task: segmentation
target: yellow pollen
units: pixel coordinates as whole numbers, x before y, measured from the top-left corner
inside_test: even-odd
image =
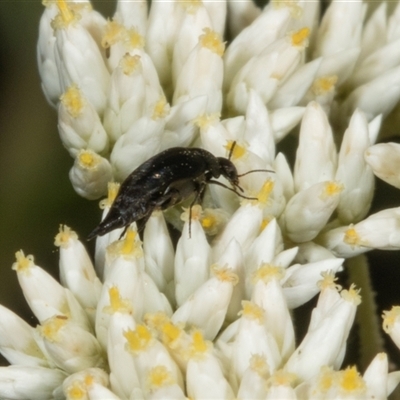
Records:
[[[78,238],[77,234],[67,226],[65,225],[60,225],[59,229],[59,233],[55,236],[55,243],[54,241],[55,246],[60,247],[67,248],[70,240],[77,240]]]
[[[264,310],[260,307],[254,303],[250,301],[243,300],[241,304],[243,309],[239,313],[239,315],[244,316],[249,319],[256,320],[257,320],[260,325],[264,322]]]
[[[138,55],[133,55],[133,56],[128,53],[121,58],[121,59],[119,63],[119,67],[120,67],[124,74],[128,76],[131,75],[140,68],[141,68],[141,57]]]
[[[343,185],[336,182],[330,181],[331,182],[327,182],[324,186],[323,192],[321,194],[321,198],[331,197],[336,195],[340,194],[343,189]]]
[[[197,117],[193,120],[193,123],[202,130],[206,130],[212,125],[220,120],[220,118],[221,114],[217,112],[216,113],[204,114],[202,114]]]
[[[275,266],[268,264],[264,264],[254,272],[252,276],[252,282],[255,284],[257,281],[261,280],[265,283],[267,283],[273,280],[279,280],[283,278],[284,274],[284,269],[281,267]]]
[[[233,160],[239,159],[243,157],[247,152],[246,148],[245,147],[240,145],[236,142],[231,158]],[[234,146],[234,141],[228,141],[227,145],[225,147],[229,152],[231,151],[233,144]]]
[[[82,112],[86,104],[86,101],[81,92],[76,84],[71,85],[66,91],[60,98],[61,102],[68,112],[73,118],[77,118]]]
[[[257,372],[258,375],[265,378],[268,376],[269,372],[269,368],[268,364],[264,355],[256,354],[252,354],[252,355],[249,362],[249,366],[253,371]]]
[[[216,220],[214,216],[210,214],[208,216],[201,219],[201,223],[204,229],[208,229],[212,227],[215,224]]]
[[[108,48],[117,42],[123,40],[126,36],[126,30],[124,26],[117,22],[118,21],[112,20],[114,21],[107,21],[106,25],[105,26],[104,33],[101,42],[102,47],[104,48]]]
[[[88,387],[92,385],[93,385],[94,381],[94,379],[93,375],[89,374],[87,374],[86,376],[85,374],[84,381],[85,385]]]
[[[321,273],[321,275],[323,279],[322,280],[318,282],[318,285],[321,290],[322,291],[329,288],[335,290],[339,291],[343,288],[340,285],[336,284],[337,277],[335,277],[334,273],[331,271],[325,271]]]
[[[68,320],[68,317],[59,315],[57,316],[51,317],[51,318],[45,321],[42,325],[38,327],[39,331],[42,335],[44,337],[48,340],[53,342],[57,342],[59,340],[58,337],[58,333],[66,324]]]
[[[262,223],[261,221],[260,232],[264,230],[267,227],[271,220],[271,218],[263,218]]]
[[[206,28],[203,30],[204,34],[200,35],[199,40],[201,46],[206,48],[218,55],[222,57],[224,53],[225,48],[225,44],[222,41],[221,37],[218,33],[214,31],[209,28]]]
[[[263,185],[261,189],[257,195],[258,202],[261,204],[266,205],[272,192],[274,188],[275,183],[272,179],[267,179]]]
[[[213,209],[208,208],[202,211],[202,215],[200,221],[203,228],[207,235],[213,236],[217,234],[220,230],[221,226],[226,222],[227,218],[223,210]]]
[[[357,246],[361,244],[361,239],[356,230],[352,225],[350,228],[345,231],[345,233],[343,241],[347,244],[353,246]]]
[[[145,45],[145,41],[143,36],[134,28],[132,28],[127,31],[127,38],[126,42],[130,50],[131,49],[143,49]]]
[[[61,29],[65,28],[72,23],[80,19],[80,15],[74,12],[66,0],[57,0],[56,4],[59,10],[59,12],[51,23],[52,29]]]
[[[136,249],[136,238],[137,234],[136,231],[132,230],[133,229],[128,229],[125,237],[123,240],[123,245],[120,251],[122,255],[129,255],[133,253]]]
[[[169,103],[167,101],[164,95],[162,95],[159,99],[155,105],[152,117],[153,120],[156,120],[167,117],[169,113],[170,109]]]
[[[82,384],[79,382],[74,382],[68,387],[67,392],[67,398],[70,400],[75,400],[86,399],[87,397],[86,393],[87,394],[85,389],[83,389]]]
[[[167,322],[162,328],[162,335],[163,333],[162,339],[164,343],[170,346],[173,342],[177,340],[182,334],[182,329],[170,322]]]
[[[127,299],[123,299],[117,286],[113,286],[108,290],[110,302],[110,305],[103,308],[103,312],[110,314],[112,314],[116,312],[126,313],[130,314],[133,312],[131,303]]]
[[[30,268],[34,265],[34,259],[32,255],[25,256],[22,250],[19,251],[15,253],[16,261],[12,266],[12,269],[19,272],[23,272],[28,273]]]
[[[304,27],[291,35],[291,42],[293,46],[297,46],[306,47],[308,44],[308,38],[310,34],[310,29],[306,27]]]
[[[147,327],[143,325],[137,325],[135,330],[128,330],[124,332],[124,336],[127,340],[127,346],[129,350],[135,353],[146,350],[150,345],[152,343],[153,337],[151,333]]]
[[[219,280],[223,282],[227,282],[230,283],[234,286],[239,282],[239,278],[237,274],[236,274],[230,269],[226,267],[222,267],[217,264],[213,264],[210,268],[213,275]]]
[[[210,342],[204,340],[204,338],[201,332],[196,330],[192,334],[192,339],[191,352],[190,352],[192,356],[198,356],[206,353],[210,348],[212,346]]]
[[[99,155],[94,152],[90,150],[82,150],[77,154],[77,159],[81,168],[86,169],[94,169],[99,165],[101,158]]]
[[[110,207],[114,201],[119,191],[120,185],[119,183],[113,182],[109,182],[108,185],[108,198],[104,199],[99,202],[99,205],[101,209],[105,209],[106,207]]]
[[[157,312],[155,313],[147,313],[145,314],[143,319],[147,326],[149,326],[149,327],[157,330],[160,331],[162,330],[164,325],[170,322],[169,318],[165,313],[161,312]]]
[[[393,306],[391,310],[387,312],[387,310],[383,312],[383,328],[386,333],[390,334],[395,325],[400,319],[400,306]]]
[[[268,381],[272,386],[289,386],[289,387],[294,384],[297,378],[296,374],[281,370],[278,370],[274,372],[274,373]]]
[[[320,376],[319,374],[318,379],[318,387],[319,391],[325,392],[332,388],[334,384],[335,380],[335,372],[329,367],[325,366],[321,368]]]
[[[340,371],[340,377],[339,382],[340,388],[344,390],[347,393],[352,393],[356,392],[360,393],[364,393],[366,389],[366,385],[364,381],[358,372],[355,366],[350,367],[343,371]]]
[[[350,290],[342,290],[341,295],[341,297],[345,300],[350,302],[357,306],[361,303],[360,289],[356,289],[355,285],[353,284],[352,283],[349,289]]]
[[[154,389],[163,387],[171,385],[173,385],[175,382],[171,373],[164,365],[159,365],[149,370],[147,380],[148,385],[150,389]]]
[[[324,94],[332,90],[333,90],[334,87],[338,79],[339,78],[335,75],[331,75],[333,76],[326,76],[318,78],[315,80],[311,88],[311,89],[314,94],[314,95],[319,96]]]

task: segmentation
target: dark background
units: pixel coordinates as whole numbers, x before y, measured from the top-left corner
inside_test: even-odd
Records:
[[[41,90],[36,61],[36,45],[39,21],[43,8],[39,1],[1,1],[0,6],[0,34],[1,40],[0,63],[0,303],[16,312],[27,320],[35,323],[18,286],[15,272],[11,270],[15,252],[21,249],[27,254],[33,254],[37,263],[56,277],[58,273],[58,251],[53,243],[59,224],[67,224],[84,238],[98,222],[100,212],[96,202],[89,202],[76,195],[69,181],[68,173],[73,161],[62,146],[58,136],[56,113],[46,102]],[[400,304],[400,252],[376,252],[369,253],[371,265],[371,275],[378,295],[379,313],[395,304]],[[372,211],[400,205],[400,192],[379,181]],[[114,9],[114,0],[94,2],[94,7],[106,16],[111,16]],[[399,355],[400,351],[391,346],[390,353]]]

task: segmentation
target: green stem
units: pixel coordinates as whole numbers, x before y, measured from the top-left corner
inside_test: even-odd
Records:
[[[347,268],[350,282],[355,284],[361,290],[362,302],[358,308],[356,319],[359,327],[360,349],[360,366],[362,371],[364,371],[377,353],[384,351],[384,342],[380,331],[381,321],[378,316],[375,295],[370,278],[368,261],[366,255],[362,254],[351,259],[347,260]]]

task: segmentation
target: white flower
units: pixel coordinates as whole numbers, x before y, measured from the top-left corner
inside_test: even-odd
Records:
[[[78,240],[77,235],[66,226],[61,226],[59,234],[55,237],[55,245],[60,247],[60,282],[71,291],[83,307],[90,319],[92,325],[94,325],[96,308],[100,295],[102,284],[97,276],[92,263],[88,255],[81,242]]]
[[[214,353],[210,342],[205,341],[202,335],[198,330],[192,333],[192,344],[190,347],[189,359],[187,367],[187,392],[190,397],[197,398],[210,398],[210,397],[233,400],[235,398],[233,390],[224,376],[220,361]]]
[[[84,149],[91,150],[100,154],[104,154],[108,151],[109,139],[98,115],[92,104],[85,99],[78,87],[74,84],[66,90],[66,92],[61,96],[58,111],[59,118],[58,125],[60,136],[63,143],[73,157],[77,156],[80,150]]]
[[[47,356],[50,357],[55,366],[69,373],[77,372],[90,367],[104,367],[105,363],[100,344],[92,334],[66,317],[62,316],[54,316],[44,321],[38,328],[38,330],[43,339],[43,346]]]
[[[66,376],[62,371],[55,369],[50,369],[37,366],[11,366],[7,367],[0,367],[0,395],[4,398],[16,400],[40,400],[61,399],[62,397],[56,392],[56,388],[61,385]]]
[[[332,181],[327,181],[315,184],[299,192],[290,199],[281,217],[281,224],[284,231],[290,239],[296,242],[305,242],[314,239],[326,224],[334,211],[338,206],[342,185]]]
[[[195,290],[199,288],[209,277],[209,269],[211,258],[211,249],[207,241],[205,233],[201,226],[200,219],[201,206],[196,206],[192,208],[192,219],[187,218],[182,233],[182,235],[177,245],[175,257],[175,268],[174,272],[176,301],[179,306],[185,302]],[[187,211],[186,216],[189,216]]]
[[[112,169],[108,160],[90,150],[80,150],[76,156],[74,164],[69,173],[69,177],[76,192],[87,199],[95,199],[102,195],[106,194],[108,181],[109,183],[112,178]]]
[[[344,223],[361,220],[367,214],[370,207],[373,195],[374,185],[374,181],[371,169],[366,164],[364,157],[364,153],[368,148],[370,143],[368,126],[364,115],[360,112],[356,110],[351,119],[349,126],[344,135],[339,154],[338,167],[336,173],[335,179],[341,182],[344,186],[343,192],[341,193],[338,208],[338,217]]]
[[[343,360],[345,343],[351,326],[355,316],[356,306],[361,302],[357,292],[352,288],[348,291],[344,291],[340,297],[328,307],[319,307],[320,303],[323,306],[325,293],[331,291],[333,286],[329,286],[322,290],[319,303],[313,312],[309,330],[302,342],[289,359],[285,366],[286,370],[294,373],[304,381],[313,377],[323,365],[329,365],[336,366],[341,365]]]
[[[380,143],[382,144],[377,144],[368,148],[365,153],[365,160],[371,167],[375,175],[386,182],[400,189],[400,181],[398,171],[398,166],[400,162],[400,145],[396,143]]]
[[[391,250],[399,248],[400,242],[400,223],[399,219],[400,213],[400,208],[391,208],[375,213],[357,224],[333,229],[321,235],[319,241],[336,255],[342,257],[348,257],[363,253],[373,248]]]
[[[203,209],[188,198],[182,224],[180,205],[168,209],[164,216],[182,233],[179,239],[171,239],[162,211],[149,215],[154,203],[147,203],[149,221],[140,233],[135,224],[111,231],[96,239],[95,266],[75,233],[64,226],[55,240],[60,249],[61,285],[20,251],[14,266],[24,294],[40,325],[34,329],[0,306],[0,352],[14,365],[0,369],[0,398],[150,399],[171,398],[266,399],[387,398],[400,381],[400,372],[389,373],[387,355],[378,354],[362,376],[355,367],[340,371],[360,296],[352,284],[347,291],[335,283],[335,274],[345,268],[344,259],[372,249],[400,249],[399,207],[368,215],[373,193],[373,173],[396,185],[396,146],[374,147],[384,117],[398,112],[400,59],[397,49],[400,6],[388,16],[384,4],[364,22],[368,5],[358,0],[352,3],[333,0],[319,24],[319,2],[273,0],[260,11],[249,3],[219,2],[118,2],[114,16],[107,21],[86,3],[58,1],[48,3],[39,27],[38,62],[45,94],[52,105],[58,105],[60,136],[75,161],[69,176],[77,193],[94,200],[110,192],[107,200],[102,202],[104,219],[120,189],[109,181],[122,181],[145,161],[162,150],[182,146],[200,147],[231,161],[239,173],[236,194],[226,189],[224,174],[213,182],[206,167],[194,181],[180,181],[179,174],[172,176],[173,188],[192,193],[203,203]],[[295,328],[290,310],[303,304],[318,295],[305,338],[295,347]],[[397,317],[388,314],[384,326],[398,345]],[[288,148],[296,139],[294,128],[301,121],[296,159]],[[224,42],[225,23],[231,30],[231,43]],[[203,194],[197,187],[207,186]],[[228,6],[232,14],[226,19]]]
[[[337,167],[337,153],[334,142],[332,131],[326,115],[318,103],[312,102],[307,107],[304,114],[300,128],[299,145],[297,149],[296,160],[294,171],[294,176],[295,190],[298,192],[320,182],[333,180],[335,171]],[[311,153],[314,157],[309,157]]]
[[[172,322],[177,323],[185,323],[197,326],[201,326],[204,332],[206,338],[211,340],[215,338],[223,324],[232,294],[234,285],[238,282],[238,276],[225,266],[213,265],[211,268],[212,276],[202,285],[177,309],[172,317]]]
[[[38,66],[42,80],[42,88],[48,102],[54,106],[58,103],[59,97],[62,93],[61,84],[59,78],[59,72],[56,63],[54,50],[56,39],[53,34],[53,30],[50,24],[53,19],[56,15],[58,11],[57,7],[54,3],[50,3],[45,9],[40,20],[39,31],[40,32],[37,47]]]
[[[78,85],[87,99],[92,103],[98,113],[102,115],[104,110],[107,96],[106,93],[108,87],[110,75],[104,63],[102,54],[97,44],[89,32],[79,20],[79,13],[71,10],[60,0],[59,13],[52,22],[52,26],[54,30],[55,43],[54,47],[55,61],[58,69],[61,89],[64,91],[69,87],[74,84]]]

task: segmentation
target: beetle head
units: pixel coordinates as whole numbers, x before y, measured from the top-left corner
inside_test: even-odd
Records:
[[[217,158],[219,164],[220,170],[221,175],[225,177],[230,183],[233,187],[241,189],[239,186],[239,178],[237,170],[234,164],[229,159],[221,157]]]

